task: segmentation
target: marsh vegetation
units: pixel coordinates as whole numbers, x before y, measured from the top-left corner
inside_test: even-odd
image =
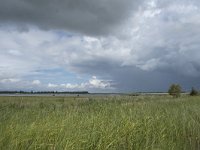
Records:
[[[183,96],[176,99],[169,96],[110,96],[100,97],[0,97],[0,149],[10,150],[21,149],[55,149],[78,150],[83,149],[92,150],[96,149],[100,150],[113,149],[126,149],[143,150],[152,149],[167,150],[171,149],[180,150],[200,149],[200,96],[195,97]]]

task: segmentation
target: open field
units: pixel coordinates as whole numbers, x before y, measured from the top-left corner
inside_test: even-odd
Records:
[[[98,149],[102,150],[111,149],[126,149],[143,150],[147,149],[160,150],[191,150],[200,149],[200,97],[192,97],[186,96],[176,99],[166,96],[121,96],[75,97],[21,97],[0,97],[0,149],[4,150],[27,149],[64,149],[69,150],[74,149],[78,150],[82,149],[91,150]]]

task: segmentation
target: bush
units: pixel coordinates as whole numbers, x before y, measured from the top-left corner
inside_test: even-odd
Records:
[[[171,96],[178,98],[176,97],[180,97],[181,93],[181,86],[178,84],[172,84],[169,89],[168,91],[169,95],[173,95]]]
[[[198,95],[198,91],[194,88],[192,87],[190,94],[190,96],[197,96]]]

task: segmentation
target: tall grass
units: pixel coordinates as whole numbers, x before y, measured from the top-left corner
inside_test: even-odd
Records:
[[[185,150],[200,149],[200,97],[187,97],[187,96],[176,99],[165,96],[139,96],[135,97],[127,96],[112,96],[108,97],[82,97],[77,98],[71,97],[0,97],[0,149],[4,150],[27,149],[52,149],[81,150],[79,149],[93,150],[97,149],[100,150],[113,149],[119,150],[123,149],[144,150],[150,149],[155,150]]]

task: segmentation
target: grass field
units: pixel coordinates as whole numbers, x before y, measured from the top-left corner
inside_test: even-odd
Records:
[[[64,149],[69,150],[73,149],[78,150],[93,150],[97,149],[102,150],[111,149],[124,150],[122,149],[144,150],[148,149],[157,150],[196,150],[200,149],[200,97],[192,97],[186,96],[176,99],[166,96],[111,96],[107,97],[75,97],[0,97],[0,150],[31,149]]]

